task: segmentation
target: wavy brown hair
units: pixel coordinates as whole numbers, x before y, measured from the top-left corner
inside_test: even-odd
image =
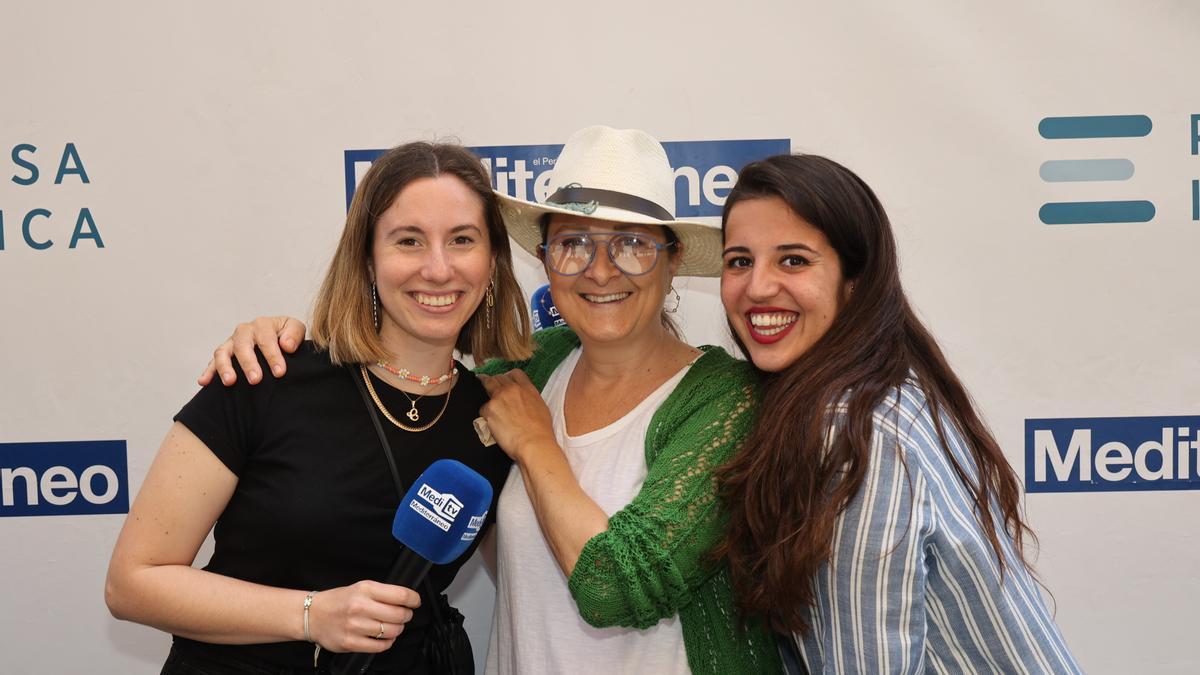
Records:
[[[1003,571],[1002,537],[1010,536],[1024,565],[1024,536],[1033,536],[1020,514],[1021,484],[932,336],[915,315],[901,287],[896,246],[889,220],[875,194],[857,175],[832,160],[812,155],[778,155],[745,167],[724,206],[723,228],[732,207],[745,200],[780,197],[794,213],[823,232],[839,256],[844,276],[855,285],[827,332],[788,368],[764,375],[759,419],[738,455],[721,469],[722,495],[732,515],[725,539],[714,553],[728,560],[739,606],[745,615],[763,617],[774,629],[808,634],[808,609],[814,600],[814,575],[830,558],[837,518],[861,489],[870,461],[873,416],[877,407],[915,372],[949,462],[973,498],[976,515]],[[979,479],[948,450],[943,414],[964,437]],[[844,410],[830,435],[834,409]]]
[[[318,346],[328,350],[334,363],[362,363],[388,359],[374,323],[369,263],[376,222],[406,186],[420,178],[434,178],[445,175],[457,177],[481,200],[490,246],[495,256],[493,329],[486,328],[486,303],[481,302],[461,330],[455,346],[462,354],[471,354],[479,364],[493,356],[513,361],[528,358],[532,352],[529,320],[523,295],[514,275],[508,234],[490,180],[479,159],[463,146],[446,143],[413,142],[393,148],[374,161],[354,193],[339,244],[314,304],[311,335]]]

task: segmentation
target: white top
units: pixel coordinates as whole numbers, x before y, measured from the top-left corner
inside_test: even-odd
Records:
[[[486,672],[517,675],[537,673],[689,673],[679,616],[671,617],[646,630],[623,628],[593,628],[580,617],[566,579],[543,536],[518,467],[514,465],[499,500],[497,519],[497,595]],[[567,436],[563,407],[567,385],[581,354],[577,348],[555,369],[542,393],[551,413],[556,438],[584,492],[610,516],[634,500],[647,474],[645,459],[645,434],[655,412],[683,378],[688,369],[684,367],[622,418],[600,429],[578,436]]]

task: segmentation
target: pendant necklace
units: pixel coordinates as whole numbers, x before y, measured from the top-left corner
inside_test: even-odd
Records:
[[[417,401],[424,397],[424,395],[419,395],[414,399],[408,395],[409,394],[402,389],[398,390],[411,402],[411,409],[405,414],[407,418],[413,422],[418,422],[421,417],[417,408]]]

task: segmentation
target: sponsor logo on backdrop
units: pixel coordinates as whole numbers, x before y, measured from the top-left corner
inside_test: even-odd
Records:
[[[1174,417],[1148,417],[1027,419],[1025,423],[1025,479],[1027,492],[1090,492],[1200,489],[1200,416],[1178,416]]]
[[[126,441],[69,441],[61,442],[0,443],[0,516],[30,516],[120,514],[128,513],[127,454]]]
[[[0,251],[21,246],[38,251],[64,246],[69,249],[81,247],[93,247],[101,249],[105,247],[97,222],[90,208],[86,206],[56,207],[52,209],[40,207],[13,209],[9,204],[0,204]],[[87,185],[92,182],[75,143],[66,142],[60,151],[57,147],[38,147],[30,143],[21,143],[12,147],[10,155],[13,172],[9,180],[20,189],[31,188],[39,184],[54,188],[71,185]],[[6,191],[7,195],[17,191]]]
[[[410,502],[410,507],[423,517],[443,531],[448,531],[464,505],[457,497],[450,493],[440,493],[426,484],[422,484],[418,491],[418,497],[421,501],[414,499]]]
[[[790,140],[785,139],[663,142],[676,179],[676,214],[678,218],[718,216],[741,168],[749,162],[772,155],[790,152]],[[491,176],[496,190],[517,198],[544,201],[549,193],[548,187],[552,170],[563,145],[472,146]],[[344,167],[347,208],[357,184],[372,162],[386,151],[378,150],[345,150]]]
[[[1088,158],[1060,157],[1044,161],[1039,170],[1040,177],[1047,183],[1068,183],[1109,181],[1118,182],[1129,181],[1135,174],[1135,163],[1131,158],[1107,156],[1105,140],[1147,137],[1155,126],[1147,115],[1103,115],[1088,116],[1046,117],[1039,122],[1038,131],[1042,138],[1056,143],[1066,140],[1083,142],[1053,145],[1064,153],[1093,155]],[[1057,201],[1043,204],[1039,211],[1039,219],[1047,225],[1118,223],[1139,223],[1152,221],[1158,211],[1150,200],[1134,198],[1138,187],[1122,188],[1112,190],[1114,196],[1121,195],[1122,199],[1091,201]],[[1190,115],[1190,151],[1192,156],[1200,155],[1200,115]],[[1191,180],[1191,218],[1200,222],[1200,180]],[[1064,195],[1070,195],[1070,188],[1064,188]]]

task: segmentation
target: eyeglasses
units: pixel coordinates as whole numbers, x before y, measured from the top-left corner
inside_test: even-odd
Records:
[[[635,276],[646,274],[654,268],[661,250],[672,247],[675,242],[661,243],[644,234],[612,232],[565,233],[554,237],[540,247],[547,265],[557,274],[571,276],[582,274],[593,262],[599,245],[606,244],[608,258],[616,268],[625,274]],[[597,240],[597,236],[607,237],[607,241]]]

